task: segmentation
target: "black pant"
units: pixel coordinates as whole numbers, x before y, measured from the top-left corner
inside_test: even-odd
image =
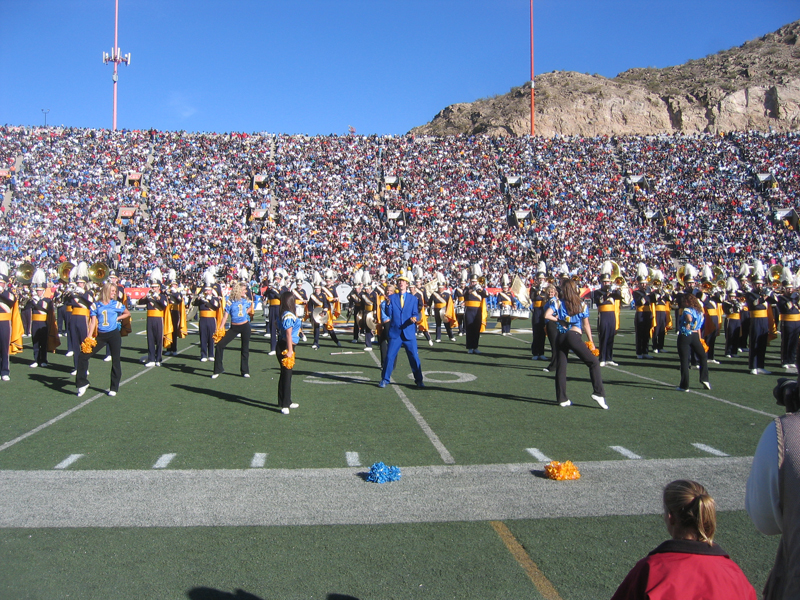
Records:
[[[0,321],[0,376],[10,375],[9,366],[10,345],[11,335],[11,320],[7,321]]]
[[[96,339],[97,343],[92,352],[88,354],[79,351],[76,381],[76,386],[79,388],[89,384],[87,374],[90,357],[103,349],[107,344],[111,351],[112,363],[110,386],[110,391],[118,392],[121,376],[121,363],[120,359],[121,345],[121,335],[119,330],[115,330],[110,332],[99,332]]]
[[[214,347],[213,336],[216,330],[216,319],[212,317],[200,317],[199,324],[200,348],[201,358],[214,358]]]
[[[453,338],[452,327],[449,321],[445,320],[443,321],[439,313],[439,309],[435,309],[434,317],[435,323],[435,339],[440,342],[441,338],[441,334],[442,326],[444,325],[448,338]]]
[[[544,356],[545,346],[545,340],[547,336],[546,331],[547,323],[544,318],[545,311],[541,308],[532,308],[532,335],[531,352],[532,356]],[[551,338],[551,349],[554,348],[553,343],[553,338]]]
[[[558,324],[553,321],[546,321],[545,327],[546,335],[550,345],[551,351],[551,360],[547,367],[549,371],[553,371],[557,365],[557,357],[558,355],[557,350],[558,328]],[[544,352],[544,345],[542,345],[542,352]]]
[[[42,364],[47,362],[47,349],[48,345],[49,329],[46,321],[33,321],[31,327],[31,332],[34,360],[37,364]]]
[[[652,313],[649,311],[637,311],[635,317],[635,342],[637,355],[647,355],[649,352],[650,332],[652,325]]]
[[[706,322],[710,327],[710,333],[703,336],[705,342],[708,347],[707,356],[707,360],[715,360],[715,346],[719,331],[719,317],[715,316],[706,315]]]
[[[476,308],[468,307],[465,311],[464,325],[466,336],[466,349],[478,349],[480,340],[482,321],[482,313],[481,308]]]
[[[726,321],[726,330],[725,334],[726,338],[725,347],[725,355],[736,356],[738,353],[740,348],[741,326],[741,318],[736,318],[734,319],[729,317]]]
[[[160,363],[162,361],[163,345],[163,317],[147,317],[146,326],[148,350],[148,357],[147,362],[156,362]]]
[[[566,377],[568,358],[568,354],[570,350],[589,368],[594,395],[605,397],[605,393],[598,358],[594,356],[583,341],[581,333],[571,330],[565,333],[560,333],[557,339],[557,362],[555,383],[557,400],[560,403],[568,400],[566,392]]]
[[[56,314],[57,320],[58,333],[62,334],[66,333],[68,328],[68,312],[66,309],[66,305],[62,305],[57,308]]]
[[[687,390],[689,386],[690,362],[690,355],[693,350],[696,354],[701,368],[700,373],[700,382],[709,382],[709,377],[706,353],[701,343],[699,333],[696,332],[690,335],[678,334],[677,348],[680,360],[681,370],[681,376],[680,387]]]
[[[600,353],[599,360],[603,362],[608,362],[613,361],[613,346],[616,333],[616,316],[614,311],[603,311],[598,313],[598,327],[599,349]]]
[[[276,357],[279,363],[280,369],[280,375],[278,385],[278,404],[280,408],[287,408],[292,404],[291,393],[291,385],[293,369],[287,369],[281,361],[286,357],[282,354],[287,348],[287,341],[282,339],[277,341],[276,353]]]
[[[759,368],[764,369],[765,365],[765,357],[769,339],[769,324],[768,317],[750,317],[749,346],[749,369],[755,369]]]
[[[88,328],[87,317],[82,315],[70,315],[68,328],[71,345],[70,350],[74,351],[73,358],[74,367],[77,371],[78,365],[78,359],[81,351],[80,347],[88,335]]]
[[[238,335],[241,334],[241,352],[240,369],[241,375],[249,374],[249,344],[251,333],[250,321],[240,324],[232,325],[225,335],[216,345],[215,350],[214,373],[219,374],[224,372],[223,356],[225,347]]]

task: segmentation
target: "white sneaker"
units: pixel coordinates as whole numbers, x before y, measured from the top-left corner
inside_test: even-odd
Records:
[[[544,372],[549,372],[549,368],[546,367],[541,370]]]
[[[299,404],[297,403],[291,403],[289,407],[289,408],[294,409],[299,408]]]
[[[659,352],[659,350],[655,349],[652,351],[656,354],[660,353]]]
[[[607,361],[607,363],[605,364],[612,366],[619,366],[618,363],[617,363],[613,361]]]
[[[454,337],[450,337],[452,338],[449,338],[451,342],[455,342],[456,340],[456,338]]]
[[[157,362],[156,361],[155,366],[159,366],[159,367],[161,366],[161,362]]]
[[[77,374],[77,370],[74,370],[70,372],[71,377],[72,376],[76,376]]]
[[[287,415],[291,412],[290,411],[288,407],[284,407],[286,408],[282,408],[281,411],[282,414]]]
[[[757,369],[759,375],[760,374],[767,375],[771,374],[771,371],[769,371],[765,369]]]
[[[433,347],[431,346],[433,346],[433,342],[432,340],[428,340],[429,346]]]
[[[106,362],[109,362],[113,360],[113,358],[110,354],[103,359],[105,363]]]
[[[146,367],[151,367],[156,366],[156,363],[153,361],[152,361],[145,364]]]
[[[566,400],[566,401],[559,403],[559,406],[564,407],[572,406],[570,405],[572,404],[570,400]]]
[[[605,367],[607,363],[605,361],[601,361],[599,364],[600,367]]]
[[[372,352],[374,351],[372,347],[365,347],[364,351],[365,350],[367,352]]]
[[[759,374],[759,370],[757,369],[753,369],[749,372],[754,375],[758,375]]]
[[[598,403],[601,408],[606,410],[609,408],[605,401],[604,397],[598,395],[592,394],[591,397]]]
[[[720,362],[714,359],[711,359],[707,361],[710,364],[714,364],[719,365],[720,363]]]
[[[39,366],[37,362],[32,362],[34,363],[30,364],[30,368],[37,368]]]
[[[248,373],[242,375],[244,376],[242,377],[246,378],[250,378],[250,374]]]
[[[219,373],[215,373],[213,374],[212,374],[211,378],[214,379],[218,378],[220,375]]]
[[[107,393],[107,395],[111,397],[115,397],[117,394],[117,392],[115,391],[109,390]]]
[[[303,334],[301,334],[299,338],[301,341],[306,342],[307,340],[307,336]]]
[[[1,379],[4,381],[10,381],[10,376],[8,375],[3,375]]]
[[[710,382],[701,382],[704,387],[708,390],[711,390],[711,387]]]
[[[316,350],[317,349],[320,347],[316,344],[314,344],[313,346],[312,344],[312,349]],[[273,354],[275,353],[271,353],[269,354]]]
[[[87,390],[89,386],[88,385],[84,385],[84,386],[78,388],[77,392],[77,396],[80,397],[84,395]]]
[[[685,389],[679,386],[678,385],[675,389],[675,390],[683,392],[689,392],[689,389]]]
[[[207,357],[203,357],[199,360],[202,362],[207,362],[208,360],[208,358]]]
[[[73,351],[69,351],[66,353],[66,357],[70,357],[74,355],[74,353]]]
[[[271,351],[267,354],[270,356],[276,355],[276,351],[272,350],[274,351]]]
[[[436,339],[435,341],[436,343],[440,343],[441,341],[441,339]]]

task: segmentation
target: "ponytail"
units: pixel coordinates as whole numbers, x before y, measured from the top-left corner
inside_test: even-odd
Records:
[[[702,485],[694,481],[678,480],[667,485],[664,490],[664,507],[666,512],[672,515],[681,530],[694,533],[699,541],[712,545],[716,527],[716,511],[715,502]]]

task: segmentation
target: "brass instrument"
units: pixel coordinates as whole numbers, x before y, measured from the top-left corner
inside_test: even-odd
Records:
[[[23,285],[28,285],[31,283],[35,269],[34,265],[29,262],[25,262],[18,267],[16,271],[16,284]]]
[[[60,282],[65,284],[69,283],[70,279],[70,273],[75,266],[74,264],[68,261],[64,261],[57,267],[57,271],[58,277]]]
[[[670,293],[674,290],[674,286],[671,282],[667,282],[663,284],[663,290],[666,292]]]
[[[311,317],[314,322],[320,325],[327,323],[327,311],[323,307],[319,306],[313,309]]]
[[[101,286],[106,279],[110,270],[108,266],[102,262],[95,262],[89,267],[88,271],[89,275],[89,279],[94,283]]]
[[[677,275],[676,277],[678,282],[683,283],[686,275],[686,270],[685,265],[681,265],[678,269],[677,271]]]

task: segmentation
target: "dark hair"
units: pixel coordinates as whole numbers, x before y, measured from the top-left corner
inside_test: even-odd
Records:
[[[691,308],[702,311],[703,307],[698,298],[693,294],[688,293],[684,293],[682,297],[682,304],[681,302],[683,308]]]
[[[715,502],[701,484],[688,480],[676,480],[667,485],[664,490],[663,497],[665,511],[675,519],[675,523],[681,530],[694,533],[700,541],[712,545],[716,526],[716,515]]]
[[[578,291],[576,283],[572,280],[568,278],[562,278],[560,286],[560,293],[559,295],[564,304],[569,316],[574,316],[582,311],[582,301]]]
[[[286,312],[290,312],[294,314],[296,312],[295,297],[294,293],[288,290],[281,293],[280,298],[280,312],[282,316]]]

